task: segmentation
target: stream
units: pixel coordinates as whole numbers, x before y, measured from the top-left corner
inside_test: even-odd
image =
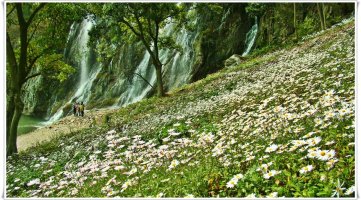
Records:
[[[30,132],[35,130],[40,127],[44,126],[44,124],[43,124],[46,120],[39,118],[27,115],[22,115],[19,122],[18,129],[18,135],[22,135]]]

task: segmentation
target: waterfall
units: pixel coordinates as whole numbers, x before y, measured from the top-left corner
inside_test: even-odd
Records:
[[[73,96],[70,100],[76,99],[79,101],[85,101],[91,86],[92,82],[90,76],[94,76],[94,72],[89,75],[89,69],[91,66],[91,52],[87,44],[89,40],[89,32],[93,25],[93,23],[88,19],[84,19],[80,25],[79,32],[76,36],[76,40],[72,41],[70,49],[69,48],[70,57],[79,62],[77,64],[80,69],[80,73],[79,82],[77,88],[78,88]],[[76,32],[70,32],[69,35],[76,34]],[[99,72],[99,69],[94,71]]]
[[[195,54],[193,46],[194,42],[198,35],[198,33],[188,31],[184,28],[176,33],[176,43],[182,47],[183,51],[179,52],[171,51],[163,53],[166,55],[164,60],[161,61],[165,62],[165,59],[169,59],[169,57],[174,56],[171,61],[166,68],[168,75],[168,79],[167,81],[168,85],[168,89],[176,88],[184,84],[189,82],[191,77],[193,63],[195,59]],[[174,27],[169,27],[172,29]]]
[[[220,25],[219,26],[217,29],[219,31],[223,29],[226,22],[227,18],[230,14],[230,8],[228,8],[225,14],[223,14]]]
[[[169,90],[180,86],[190,81],[192,70],[192,64],[194,61],[195,55],[193,45],[199,33],[189,31],[184,28],[178,30],[175,23],[170,22],[162,29],[160,31],[161,36],[167,36],[174,35],[176,43],[180,45],[184,50],[181,52],[176,52],[175,50],[163,49],[160,50],[159,55],[160,61],[164,64],[168,63],[163,68],[163,73],[165,77],[163,80],[168,87]],[[135,73],[139,74],[139,75],[134,74],[130,85],[128,81],[124,82],[129,84],[127,88],[120,96],[114,107],[124,106],[139,101],[145,97],[151,90],[156,88],[156,72],[150,61],[150,55],[146,50],[142,60],[136,68]],[[151,86],[142,78],[146,79],[152,86]],[[144,78],[139,77],[140,75]]]
[[[255,23],[251,28],[250,30],[246,35],[245,45],[246,47],[242,55],[243,56],[244,56],[248,55],[250,51],[254,44],[256,37],[258,29],[257,18],[256,16],[255,21]]]
[[[135,71],[138,75],[134,74],[134,75],[130,84],[128,88],[121,96],[119,100],[120,104],[124,106],[138,101],[145,97],[150,90],[151,86],[147,85],[149,84],[143,80],[139,75],[146,79],[150,84],[155,85],[156,76],[154,67],[150,66],[149,64],[150,58],[150,54],[146,51],[145,51],[143,59],[137,67]]]
[[[93,22],[89,19],[85,19],[79,24],[74,23],[71,27],[67,40],[68,46],[64,51],[65,57],[68,60],[72,60],[76,68],[80,68],[79,81],[77,85],[77,89],[67,103],[63,104],[57,111],[46,123],[50,124],[59,119],[64,115],[64,108],[75,101],[87,103],[90,97],[90,92],[93,82],[96,78],[101,69],[101,65],[93,61],[93,52],[89,48],[87,44],[89,40],[89,32],[93,25]]]
[[[101,106],[109,106],[114,108],[134,103],[148,96],[156,87],[156,73],[151,61],[151,56],[140,43],[136,43],[129,45],[120,46],[112,49],[116,50],[115,54],[110,62],[109,66],[103,66],[108,68],[108,73],[97,76],[100,72],[102,66],[96,61],[94,52],[87,47],[89,37],[88,33],[93,24],[89,19],[82,22],[73,24],[69,33],[67,41],[67,47],[64,52],[65,56],[70,63],[77,68],[79,77],[74,82],[74,88],[67,93],[68,96],[66,100],[62,101],[58,99],[56,102],[65,102],[55,113],[50,119],[49,122],[55,121],[67,114],[69,107],[75,100],[92,103],[99,102]],[[202,59],[199,49],[194,45],[200,41],[198,36],[203,34],[200,29],[193,30],[189,30],[183,27],[179,27],[169,19],[159,33],[161,37],[168,36],[172,36],[177,44],[184,50],[180,52],[170,49],[160,49],[159,54],[160,61],[164,64],[162,73],[163,77],[164,88],[169,91],[190,82],[195,69],[196,58]],[[255,41],[258,27],[256,18],[256,22],[246,36],[244,55],[249,53]],[[131,66],[134,69],[132,77],[125,77],[128,71],[124,75],[122,68]],[[230,8],[224,14],[220,27],[223,27],[228,17],[231,13]],[[201,17],[196,17],[191,23],[196,27]],[[92,87],[94,80],[101,84]],[[91,95],[93,91],[94,95]]]

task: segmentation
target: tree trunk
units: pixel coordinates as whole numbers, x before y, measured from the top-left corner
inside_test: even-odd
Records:
[[[155,65],[157,80],[157,95],[158,97],[162,97],[165,96],[164,88],[163,84],[162,75],[162,68],[161,64],[159,67],[159,65]]]
[[[16,69],[17,73],[12,75],[10,81],[11,95],[12,102],[8,105],[9,107],[13,106],[13,112],[12,117],[7,124],[10,124],[9,129],[9,137],[7,141],[7,149],[6,151],[8,156],[14,153],[17,153],[17,130],[19,121],[22,114],[23,109],[24,105],[21,99],[21,92],[22,84],[20,81],[20,77],[24,76],[23,75],[20,71],[21,70],[17,70]]]
[[[14,114],[15,110],[14,99],[12,94],[10,93],[12,92],[8,92],[7,97],[9,99],[7,99],[6,120],[6,142],[7,146],[9,144],[10,134],[10,130],[11,124]]]
[[[16,6],[17,13],[19,25],[20,35],[20,51],[19,62],[15,66],[10,63],[10,89],[12,93],[13,97],[15,110],[11,120],[10,127],[9,137],[7,145],[7,156],[17,152],[17,147],[16,143],[17,139],[17,130],[19,121],[22,114],[23,109],[24,105],[21,99],[21,90],[22,86],[25,82],[27,74],[26,75],[27,63],[27,52],[28,42],[27,37],[28,25],[24,17],[21,3],[17,3]],[[7,45],[11,46],[11,42],[9,36],[8,38],[9,41]]]
[[[323,17],[322,7],[321,7],[320,3],[317,3],[317,8],[320,20],[321,25],[321,29],[324,30],[325,30],[325,27]]]
[[[268,21],[269,22],[268,27],[268,45],[270,45],[272,43],[273,39],[273,34],[272,36],[273,32],[273,19],[271,16]]]
[[[271,42],[270,39],[271,41],[270,36],[270,19],[267,19],[267,38],[268,44],[269,46]]]
[[[9,142],[7,148],[7,156],[18,152],[17,149],[17,130],[19,121],[22,114],[23,108],[24,106],[21,100],[20,95],[16,95],[14,98],[15,104],[15,111],[13,117],[11,121],[10,132]]]
[[[6,88],[7,95],[6,102],[7,107],[6,108],[6,144],[8,145],[9,143],[11,122],[14,114],[15,109],[14,98],[14,93],[13,82],[12,77],[16,76],[17,70],[17,64],[15,55],[11,41],[9,34],[7,32],[6,43],[7,47],[6,48],[7,53],[6,54],[7,58],[6,69],[8,73],[6,77],[7,81]]]
[[[9,63],[7,63],[9,68],[9,76],[8,89],[11,96],[8,100],[7,115],[7,136],[9,136],[7,140],[7,145],[6,149],[7,153],[7,156],[17,152],[17,148],[16,144],[17,138],[17,130],[19,122],[24,106],[24,105],[21,99],[21,93],[23,84],[26,82],[26,78],[30,70],[28,68],[28,47],[28,29],[34,18],[37,14],[45,5],[44,3],[40,4],[29,16],[26,22],[23,11],[23,4],[18,2],[15,6],[18,20],[20,36],[20,49],[19,53],[20,55],[17,62],[8,32],[7,35],[7,56]],[[28,12],[25,13],[29,14]]]
[[[294,30],[296,38],[297,39],[298,38],[297,31],[297,21],[296,18],[297,20],[296,16],[297,18],[296,14],[296,3],[293,3],[294,18]]]
[[[324,28],[327,29],[326,18],[326,10],[324,4],[325,3],[320,4],[323,5],[321,7],[322,11],[322,15],[323,19]]]

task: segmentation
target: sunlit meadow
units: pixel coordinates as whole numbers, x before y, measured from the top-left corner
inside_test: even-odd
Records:
[[[232,69],[225,69],[202,80],[183,87],[164,99],[152,98],[122,109],[112,116],[112,124],[71,134],[31,149],[7,160],[7,196],[14,197],[193,197],[353,197],[355,189],[355,143],[354,44],[354,21],[350,19],[328,30],[308,37],[295,46],[272,52],[260,57],[255,57]]]

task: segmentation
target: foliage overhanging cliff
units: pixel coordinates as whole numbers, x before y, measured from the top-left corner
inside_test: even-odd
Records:
[[[193,22],[193,27],[184,30],[174,27],[166,27],[172,29],[168,34],[175,36],[178,43],[182,43],[185,51],[178,55],[168,51],[162,53],[167,56],[175,58],[164,68],[165,88],[169,90],[190,82],[198,80],[224,67],[223,62],[233,54],[242,54],[245,48],[246,35],[257,18],[258,27],[257,37],[253,49],[256,49],[255,54],[263,52],[281,45],[292,43],[311,33],[322,29],[316,4],[292,3],[279,4],[237,3],[224,4],[199,5],[192,13],[187,15],[187,20]],[[105,61],[100,61],[103,57],[95,46],[90,47],[89,54],[86,58],[89,76],[94,80],[89,86],[86,100],[88,108],[114,106],[130,103],[137,100],[131,93],[137,93],[141,98],[152,95],[155,91],[151,88],[147,88],[154,75],[151,70],[139,70],[139,66],[147,60],[144,48],[140,43],[124,44],[111,37],[113,43],[103,47],[111,50],[111,57]],[[61,84],[53,82],[41,77],[35,79],[27,84],[26,88],[30,91],[24,95],[25,106],[25,113],[46,117],[54,115],[58,111],[62,109],[64,114],[68,113],[71,105],[67,102],[72,99],[79,88],[79,78],[81,74],[81,57],[72,55],[69,50],[79,38],[76,37],[82,30],[79,22],[72,37],[68,39],[68,45],[65,56],[69,63],[76,68],[77,72],[70,76],[66,82]],[[352,14],[354,4],[328,4],[322,4],[326,28]],[[142,72],[144,77],[137,77],[137,72]],[[100,38],[92,38],[96,41]]]

